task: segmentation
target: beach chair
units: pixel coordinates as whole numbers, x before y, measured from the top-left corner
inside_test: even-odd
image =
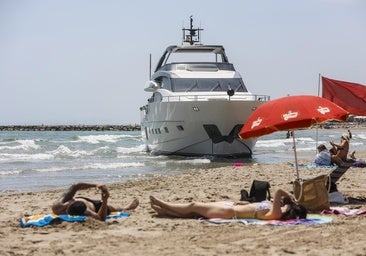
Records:
[[[335,184],[343,175],[350,167],[351,166],[343,167],[339,167],[339,166],[335,169],[329,174],[331,183],[334,183]]]
[[[330,188],[329,192],[331,193],[336,192],[338,191],[336,183],[346,172],[350,167],[339,167],[339,166],[335,169],[329,174],[330,178],[330,184],[328,184],[326,185],[331,187]]]

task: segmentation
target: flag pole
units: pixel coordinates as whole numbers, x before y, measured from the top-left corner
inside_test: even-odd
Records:
[[[318,152],[317,153],[318,142],[318,137],[319,139],[318,132],[319,126],[317,123],[316,130],[316,146],[315,151],[316,149],[316,155]],[[318,77],[318,97],[320,97],[320,87],[321,75],[319,72]]]
[[[320,83],[321,79],[321,75],[319,72],[318,79],[318,97],[320,97]]]

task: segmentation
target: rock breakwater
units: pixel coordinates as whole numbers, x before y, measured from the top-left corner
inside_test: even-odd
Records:
[[[141,129],[140,125],[134,124],[136,125],[18,125],[0,126],[0,131],[138,131]]]

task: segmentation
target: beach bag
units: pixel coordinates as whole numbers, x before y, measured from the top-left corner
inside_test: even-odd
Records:
[[[253,180],[249,195],[248,193],[245,189],[241,190],[241,201],[258,202],[264,201],[266,200],[270,200],[271,196],[270,195],[270,186],[269,182],[265,181]]]
[[[322,175],[315,178],[302,181],[300,180],[295,180],[293,184],[294,188],[294,194],[295,198],[299,204],[304,206],[308,211],[313,213],[320,212],[324,210],[329,210],[330,204],[329,200],[330,180],[330,175]]]

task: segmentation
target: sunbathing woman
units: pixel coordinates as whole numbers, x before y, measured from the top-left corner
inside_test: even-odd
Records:
[[[336,152],[336,156],[340,158],[343,162],[347,162],[347,157],[349,150],[349,135],[347,134],[343,134],[341,137],[341,139],[340,144],[337,144],[332,141],[330,141],[330,144],[335,148]]]
[[[273,203],[266,201],[258,203],[252,203],[241,201],[236,203],[224,202],[215,202],[203,203],[199,202],[181,203],[169,203],[158,199],[153,196],[150,196],[151,207],[161,216],[167,216],[189,218],[201,216],[207,218],[222,218],[226,219],[237,218],[246,218],[266,220],[284,220],[300,218],[306,218],[307,212],[306,208],[297,204],[292,196],[288,193],[281,189],[280,189],[275,192]]]

